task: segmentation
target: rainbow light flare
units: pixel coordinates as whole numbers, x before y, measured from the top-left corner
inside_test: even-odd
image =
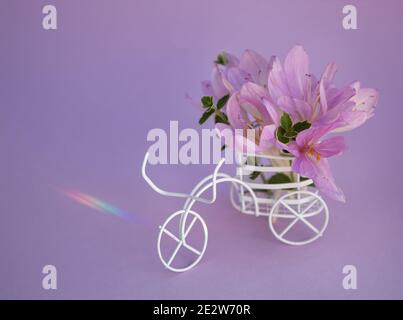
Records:
[[[81,204],[91,208],[105,213],[109,213],[129,221],[134,222],[140,222],[134,215],[114,206],[111,204],[102,200],[81,192],[75,191],[62,191],[63,194],[75,201]]]

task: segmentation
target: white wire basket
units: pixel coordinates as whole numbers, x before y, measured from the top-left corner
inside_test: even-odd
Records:
[[[313,186],[312,180],[308,179],[303,180],[300,176],[292,171],[291,165],[292,157],[242,154],[238,155],[236,178],[219,171],[225,160],[224,158],[218,163],[213,173],[204,178],[188,193],[169,192],[158,187],[146,173],[146,168],[149,154],[146,153],[142,167],[142,176],[155,192],[165,196],[186,198],[183,209],[172,213],[160,227],[157,244],[157,251],[162,264],[168,269],[175,272],[181,272],[189,270],[198,264],[206,250],[208,239],[208,229],[204,219],[192,208],[196,202],[211,204],[217,199],[217,185],[226,182],[231,183],[230,199],[233,206],[240,212],[250,215],[267,217],[270,230],[278,240],[291,245],[303,245],[314,241],[322,235],[328,224],[329,214],[327,205]],[[289,174],[293,182],[283,183],[260,183],[247,177],[253,172],[259,172],[265,174],[285,173]],[[212,195],[211,200],[201,197],[208,189],[212,189]],[[256,161],[252,164],[247,159],[253,157],[260,160],[257,166]],[[183,251],[188,254],[183,261]],[[167,245],[168,241],[172,243],[171,249]],[[193,237],[197,232],[198,228],[199,236]],[[288,165],[280,165],[284,162]]]
[[[253,190],[253,195],[249,190],[238,184],[231,184],[230,199],[233,207],[242,213],[250,215],[269,217],[269,225],[272,232],[280,241],[292,245],[303,245],[312,242],[321,236],[328,225],[329,213],[327,205],[315,188],[311,179],[302,178],[298,173],[293,172],[291,164],[294,159],[292,156],[284,155],[261,155],[244,153],[242,154],[237,154],[237,169],[236,178],[244,182]],[[267,181],[259,181],[259,176],[266,175],[266,179],[271,176],[278,173],[286,174],[292,182],[282,183],[267,183]],[[312,235],[306,235],[306,232],[298,232],[306,237],[300,237],[289,234],[291,230],[298,222],[302,222],[302,224],[312,231]],[[254,179],[249,178],[252,173],[259,173],[258,177]],[[316,225],[307,220],[315,217],[323,219],[315,219]],[[255,201],[255,197],[258,205],[256,209]],[[282,227],[283,223],[287,226]]]

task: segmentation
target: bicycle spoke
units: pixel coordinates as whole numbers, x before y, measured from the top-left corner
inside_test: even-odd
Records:
[[[185,239],[192,228],[194,224],[198,218],[195,216],[191,222],[188,228],[185,232],[184,235],[184,239]]]
[[[301,216],[302,216],[313,207],[313,205],[317,203],[318,201],[318,199],[316,199],[306,208],[305,208],[301,214]]]
[[[201,255],[201,252],[185,242],[186,237],[187,237],[194,225],[198,219],[198,217],[194,216],[191,222],[185,231],[183,235],[183,239],[182,240],[176,236],[168,230],[166,228],[162,229],[162,232],[178,243],[173,252],[167,263],[169,267],[177,255],[179,251],[182,246],[199,256]]]
[[[163,229],[163,232],[169,236],[170,237],[177,242],[180,242],[180,239],[179,239],[169,231],[167,229]]]
[[[169,267],[170,265],[177,254],[179,250],[182,245],[182,242],[180,241],[174,251],[172,255],[167,264]]]
[[[316,227],[311,224],[308,220],[301,216],[302,217],[299,217],[300,220],[304,222],[307,226],[317,234],[321,233],[320,232]]]
[[[283,201],[281,201],[281,204],[284,206],[296,216],[298,218],[295,220],[300,220],[304,222],[307,226],[317,234],[321,233],[320,232],[316,227],[311,224],[308,220],[303,217],[303,213],[304,214],[319,200],[317,199],[314,201],[306,208],[304,210],[301,214],[298,214],[296,211]],[[294,225],[296,223],[295,221]],[[288,233],[288,230],[287,231]]]
[[[284,235],[296,224],[299,219],[297,218],[296,218],[282,231],[283,232],[279,235],[282,239]]]
[[[299,214],[291,207],[283,201],[280,201],[280,203],[290,211],[297,217],[299,217]]]
[[[194,253],[198,255],[201,255],[201,252],[189,245],[187,243],[183,243],[183,246]]]

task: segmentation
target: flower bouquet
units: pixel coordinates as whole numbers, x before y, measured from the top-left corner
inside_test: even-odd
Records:
[[[226,52],[220,53],[214,62],[210,80],[202,82],[203,96],[198,104],[203,112],[199,121],[200,125],[212,118],[219,135],[225,138],[225,147],[236,151],[239,157],[238,166],[238,177],[247,177],[254,190],[260,192],[260,202],[270,204],[271,199],[278,198],[280,191],[312,187],[334,200],[345,202],[345,195],[337,185],[329,167],[328,158],[342,154],[346,147],[344,138],[330,134],[352,130],[360,126],[373,116],[379,93],[374,89],[361,87],[360,81],[355,81],[341,88],[337,88],[333,83],[337,68],[334,63],[329,63],[319,79],[310,72],[308,55],[302,46],[296,45],[288,53],[283,64],[277,56],[267,59],[252,50],[245,50],[240,58]],[[244,190],[238,190],[241,194],[243,202]],[[244,202],[240,210],[246,211]]]

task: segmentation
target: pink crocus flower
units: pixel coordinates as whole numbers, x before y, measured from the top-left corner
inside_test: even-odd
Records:
[[[263,56],[252,50],[248,49],[243,52],[240,59],[233,55],[228,53],[220,53],[223,55],[224,63],[222,64],[215,62],[213,68],[211,75],[211,80],[206,80],[202,82],[202,91],[204,95],[213,96],[216,101],[227,94],[232,94],[240,90],[243,84],[247,82],[251,82],[266,87],[267,85],[268,74],[271,67],[271,60],[267,61]]]
[[[224,136],[227,141],[234,141],[234,147],[237,151],[257,153],[266,152],[268,148],[273,146],[272,140],[269,144],[266,139],[262,145],[260,142],[260,137],[263,131],[267,130],[275,131],[275,126],[266,106],[262,103],[261,95],[266,95],[266,91],[268,74],[271,68],[271,60],[267,61],[259,54],[251,50],[245,50],[238,64],[229,67],[222,72],[222,80],[231,95],[226,106],[226,111],[230,125],[220,124],[215,124],[220,134]]]
[[[221,98],[231,93],[227,87],[224,83],[224,74],[226,74],[228,69],[237,67],[239,64],[239,60],[236,56],[226,52],[222,52],[219,56],[221,55],[222,63],[218,63],[218,61],[214,61],[213,68],[211,72],[210,80],[205,80],[201,82],[201,88],[203,96],[212,96],[215,103]],[[189,94],[185,94],[185,99],[192,105],[199,109],[203,110],[202,104],[200,100],[194,100]]]
[[[202,92],[204,96],[212,96],[214,99],[214,101],[218,101],[221,98],[229,93],[228,88],[224,85],[223,78],[228,69],[234,68],[239,65],[239,59],[235,56],[229,53],[221,53],[224,60],[225,64],[219,64],[215,61],[211,72],[211,76],[210,80],[204,80],[201,84],[202,88]]]
[[[358,81],[337,89],[333,82],[338,67],[333,63],[328,64],[318,81],[309,69],[309,58],[302,46],[296,45],[290,50],[283,63],[275,56],[268,61],[252,50],[246,50],[240,59],[226,53],[224,63],[215,63],[210,80],[202,83],[204,95],[213,96],[215,101],[226,95],[230,96],[225,108],[229,124],[217,123],[216,127],[220,133],[238,151],[259,154],[266,153],[273,154],[286,150],[294,156],[292,169],[301,175],[312,179],[321,192],[338,201],[345,201],[344,194],[336,184],[330,169],[328,158],[342,153],[346,148],[343,137],[324,138],[330,132],[351,130],[360,126],[373,116],[379,93],[373,88],[362,88]],[[308,129],[286,132],[292,134],[286,145],[277,140],[276,132],[280,126],[285,129],[284,120],[280,121],[283,112],[289,113],[293,126],[300,122],[309,122]]]
[[[270,127],[273,136],[276,127],[273,123],[267,110],[261,102],[256,104],[253,103],[254,101],[246,99],[242,94],[243,87],[240,92],[234,93],[229,99],[226,106],[226,111],[230,125],[219,123],[216,124],[216,128],[220,134],[225,137],[226,141],[232,141],[227,139],[233,139],[234,143],[234,148],[238,151],[251,153],[255,152],[259,153],[266,150],[275,141],[271,140],[269,144],[266,140],[265,144],[260,144],[260,137],[265,129],[265,136]]]
[[[298,173],[303,176],[311,178],[314,182],[316,187],[324,194],[335,200],[345,202],[345,197],[342,191],[336,184],[331,172],[327,158],[333,156],[342,154],[346,147],[343,137],[337,136],[322,140],[322,138],[336,126],[335,124],[319,127],[312,127],[299,133],[295,140],[286,145],[281,146],[295,156],[292,166],[293,171]]]
[[[223,75],[223,81],[230,93],[233,93],[240,90],[243,85],[248,82],[254,83],[258,85],[263,87],[267,87],[268,74],[271,68],[273,56],[269,61],[259,54],[252,50],[248,49],[243,52],[238,65],[227,68]]]
[[[283,66],[277,57],[273,60],[272,67],[268,75],[267,96],[261,98],[275,119],[279,119],[282,112],[286,112],[290,115],[294,122],[307,121],[312,124],[322,125],[331,123],[336,121],[341,126],[340,130],[346,131],[357,127],[363,124],[372,114],[378,99],[378,94],[376,90],[367,88],[360,90],[358,81],[339,89],[332,83],[338,67],[333,63],[328,64],[319,81],[309,72],[309,58],[302,46],[296,44],[287,55]]]
[[[361,88],[360,82],[357,81],[350,85],[354,89],[356,93],[349,101],[353,102],[353,107],[340,113],[338,120],[342,125],[333,131],[342,132],[349,131],[358,127],[365,123],[369,119],[374,115],[375,106],[377,105],[379,97],[379,93],[375,89],[369,88]]]

